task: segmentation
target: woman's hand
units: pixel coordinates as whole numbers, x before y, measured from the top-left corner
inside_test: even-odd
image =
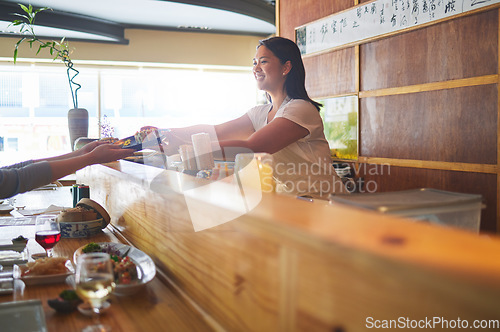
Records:
[[[140,131],[149,130],[157,130],[162,137],[162,144],[163,152],[167,155],[171,155],[179,153],[179,146],[183,144],[191,144],[191,142],[186,142],[177,136],[174,132],[176,130],[164,129],[160,129],[156,127],[152,126],[145,126],[140,128]]]

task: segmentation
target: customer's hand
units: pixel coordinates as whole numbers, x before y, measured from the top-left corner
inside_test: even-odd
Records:
[[[85,154],[90,152],[100,145],[104,144],[108,143],[107,142],[96,140],[85,145],[81,148],[78,150],[80,155]]]
[[[123,149],[120,145],[110,144],[106,144],[101,144],[96,147],[90,152],[88,154],[91,160],[91,164],[100,163],[105,163],[115,161],[130,156],[134,154],[134,149]]]

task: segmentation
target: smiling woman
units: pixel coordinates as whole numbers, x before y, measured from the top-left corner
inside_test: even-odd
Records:
[[[319,104],[310,99],[305,88],[305,72],[299,49],[293,41],[280,37],[273,37],[260,41],[253,62],[253,72],[259,88],[266,93],[269,103],[251,108],[247,113],[234,119],[214,126],[205,124],[181,128],[170,128],[161,132],[169,142],[166,153],[171,154],[177,153],[179,146],[185,144],[191,144],[191,138],[193,134],[204,132],[209,134],[213,143],[212,149],[222,157],[228,159],[233,159],[237,153],[273,153],[274,170],[277,180],[284,184],[285,191],[291,194],[311,196],[326,199],[330,193],[346,193],[345,188],[335,172],[331,164],[329,147],[324,135],[323,123],[319,113]]]

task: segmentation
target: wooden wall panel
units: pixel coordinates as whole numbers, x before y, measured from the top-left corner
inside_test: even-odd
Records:
[[[360,46],[360,87],[361,91],[393,87],[398,87],[417,84],[496,74],[498,66],[498,17],[497,10],[491,10],[486,12],[449,21],[421,29],[365,44]]]
[[[310,22],[332,14],[349,8],[354,5],[354,0],[303,0],[299,1],[280,1],[279,5],[280,7],[280,36],[295,40],[295,28]]]
[[[497,164],[497,84],[479,86],[381,97],[364,98],[360,100],[360,155],[367,157],[378,157],[436,161],[493,164]]]
[[[363,178],[365,182],[365,192],[382,192],[395,191],[419,188],[432,188],[457,192],[482,195],[486,208],[482,210],[481,219],[481,231],[492,232],[496,232],[496,213],[497,205],[496,192],[497,188],[496,183],[496,174],[473,173],[443,170],[421,169],[383,165],[359,164],[353,167],[356,171],[356,175]]]
[[[304,63],[306,71],[306,88],[311,98],[324,97],[349,93],[355,93],[355,73],[354,48],[343,49],[338,51],[305,58]],[[328,72],[330,75],[324,75],[324,72]]]
[[[499,8],[489,10],[465,15],[411,31],[399,33],[357,46],[304,57],[307,74],[306,86],[311,97],[318,98],[354,93],[359,95],[359,154],[362,162],[384,163],[384,158],[400,166],[390,175],[377,175],[376,179],[385,192],[410,188],[429,187],[459,192],[480,194],[487,199],[488,208],[483,211],[482,231],[500,231],[500,213],[496,203],[500,197],[500,173],[499,118],[498,76],[499,72]],[[347,1],[279,0],[280,36],[294,38],[294,28],[331,14],[371,0]],[[466,164],[468,172],[458,172]]]

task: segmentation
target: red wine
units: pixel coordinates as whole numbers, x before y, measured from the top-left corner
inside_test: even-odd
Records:
[[[52,249],[57,243],[60,239],[61,235],[59,231],[40,231],[36,233],[35,238],[36,242],[40,244],[44,249]]]

